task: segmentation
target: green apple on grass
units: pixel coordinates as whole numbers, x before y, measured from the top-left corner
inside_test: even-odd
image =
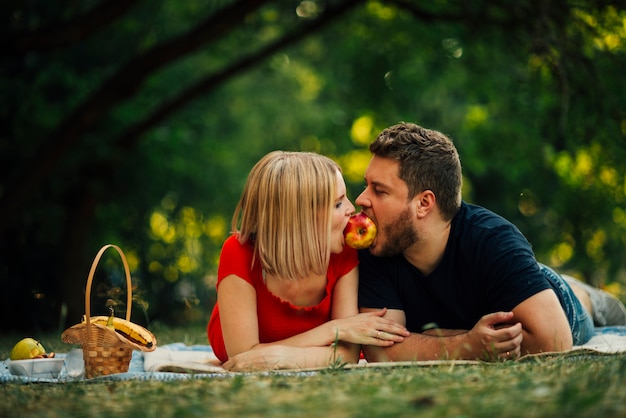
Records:
[[[42,344],[38,341],[32,338],[28,337],[21,340],[15,345],[11,351],[10,356],[10,360],[22,360],[40,358],[50,358],[54,357],[54,353],[47,354],[45,349]]]

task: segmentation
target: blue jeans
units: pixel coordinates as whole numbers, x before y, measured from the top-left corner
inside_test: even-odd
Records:
[[[580,345],[589,341],[594,336],[594,326],[593,321],[590,315],[584,308],[569,285],[560,275],[550,268],[540,263],[539,267],[555,292],[562,306],[568,320],[572,334],[574,345]]]

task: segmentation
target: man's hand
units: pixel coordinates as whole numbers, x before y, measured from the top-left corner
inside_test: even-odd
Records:
[[[520,357],[523,338],[521,323],[509,324],[513,317],[513,312],[496,312],[482,317],[468,333],[469,343],[475,356],[484,360],[493,361],[499,359],[510,359]]]

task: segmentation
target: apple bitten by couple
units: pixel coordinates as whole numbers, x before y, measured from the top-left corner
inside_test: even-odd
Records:
[[[346,195],[346,187],[339,165],[329,158],[315,153],[274,151],[260,159],[251,170],[232,218],[232,232],[223,245],[218,266],[217,299],[207,327],[207,335],[214,352],[228,371],[319,368],[337,364],[358,362],[362,345],[388,346],[402,342],[409,333],[405,326],[384,317],[386,309],[377,309],[367,313],[358,313],[358,256],[356,250],[345,244],[344,230],[355,208]]]

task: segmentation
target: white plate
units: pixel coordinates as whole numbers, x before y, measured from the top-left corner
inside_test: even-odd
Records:
[[[8,363],[8,367],[12,375],[26,376],[32,378],[51,378],[56,379],[58,376],[63,366],[64,362],[64,358],[41,358],[43,359],[20,360],[10,360]]]

